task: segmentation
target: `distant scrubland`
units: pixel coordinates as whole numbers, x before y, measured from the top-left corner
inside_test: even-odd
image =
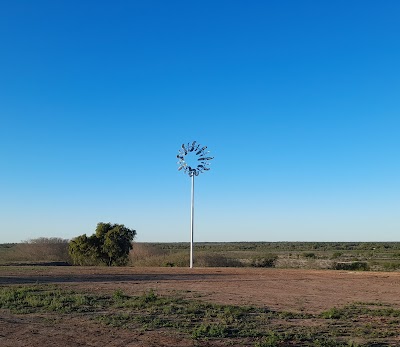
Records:
[[[20,243],[6,244],[0,244],[0,264],[19,264],[24,263],[28,264],[41,263],[70,263],[70,258],[68,252],[68,242],[70,241],[60,238],[47,238],[43,237],[40,238],[24,241]]]
[[[219,243],[213,242],[207,243],[201,242],[195,244],[194,262],[196,267],[264,267],[287,268],[320,269],[391,271],[400,271],[400,242],[229,242]],[[14,244],[0,244],[0,265],[29,264],[69,265],[71,261],[68,251],[68,240],[57,238],[40,238]],[[189,243],[139,243],[135,242],[129,258],[128,266],[167,267],[189,267]]]

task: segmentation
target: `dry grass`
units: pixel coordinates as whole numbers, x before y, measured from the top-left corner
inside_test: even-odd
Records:
[[[25,262],[29,263],[34,262],[70,262],[70,258],[68,252],[68,241],[60,238],[39,238],[19,243],[14,245],[5,251],[1,253],[0,263]]]
[[[156,267],[189,267],[189,251],[167,251],[156,245],[141,243],[135,243],[130,254],[130,265],[140,267]],[[221,254],[209,252],[196,252],[194,259],[196,266],[201,267],[241,267],[242,263],[236,259],[232,259]]]

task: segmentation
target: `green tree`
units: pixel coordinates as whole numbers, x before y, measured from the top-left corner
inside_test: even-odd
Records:
[[[69,253],[73,263],[76,265],[86,266],[84,265],[99,265],[100,263],[98,256],[98,244],[97,239],[95,235],[88,237],[84,234],[73,239],[69,242]]]
[[[122,266],[127,264],[129,259],[129,253],[132,248],[132,243],[137,231],[127,228],[123,225],[107,223],[98,223],[95,232],[92,236],[88,237],[85,234],[72,239],[69,244],[69,253],[75,265],[104,265],[111,266],[115,265]]]

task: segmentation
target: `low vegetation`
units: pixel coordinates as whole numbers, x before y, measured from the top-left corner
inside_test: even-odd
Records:
[[[373,243],[351,242],[231,242],[226,243],[195,243],[194,264],[198,267],[261,267],[319,269],[329,269],[349,271],[400,271],[400,242],[377,242]],[[55,238],[41,238],[16,244],[6,244],[0,245],[0,264],[29,264],[42,263],[86,265],[123,265],[143,267],[189,267],[189,243],[131,243],[130,237],[113,238],[106,236],[108,232],[116,226],[108,223],[99,223],[108,227],[107,231],[96,237],[98,232],[91,236],[82,235],[71,241]],[[68,253],[68,241],[70,253]],[[106,238],[110,239],[105,243]]]
[[[340,270],[357,271],[368,271],[369,269],[369,267],[368,262],[364,261],[352,261],[348,262],[334,262],[332,268],[336,270]]]
[[[38,314],[57,315],[58,319],[67,319],[77,315],[101,325],[106,325],[112,329],[134,329],[144,331],[153,330],[162,330],[199,341],[222,342],[226,345],[234,345],[260,347],[273,346],[347,347],[352,346],[395,346],[399,332],[400,311],[383,303],[356,303],[340,308],[333,308],[320,314],[272,311],[265,308],[213,304],[194,300],[189,300],[177,295],[171,297],[161,296],[152,290],[137,296],[130,296],[119,290],[110,295],[99,295],[63,290],[55,285],[34,285],[30,286],[0,288],[0,309],[9,311],[15,314]]]
[[[30,264],[40,263],[67,264],[71,262],[68,252],[68,242],[70,241],[60,238],[43,238],[28,240],[20,243],[12,244],[6,244],[0,245],[0,264],[4,263],[12,264],[14,263],[19,264],[23,263]]]
[[[240,267],[245,266],[260,267],[319,269],[329,269],[351,271],[396,271],[400,269],[400,243],[396,242],[383,243],[343,242],[229,242],[225,243],[195,243],[195,265],[201,267],[213,266],[218,267]],[[188,243],[135,243],[130,254],[130,266],[182,266],[187,267],[189,263]]]

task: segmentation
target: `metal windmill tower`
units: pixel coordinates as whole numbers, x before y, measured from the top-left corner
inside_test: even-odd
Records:
[[[202,146],[195,141],[191,142],[193,143],[183,144],[180,149],[177,156],[178,160],[179,170],[183,170],[183,172],[191,177],[191,220],[190,243],[190,268],[193,268],[193,243],[194,221],[194,178],[199,175],[199,174],[210,170],[209,166],[211,161],[214,157],[209,157],[209,151],[207,151],[207,146]],[[189,156],[194,157],[193,164],[189,165],[187,162],[187,157]]]

